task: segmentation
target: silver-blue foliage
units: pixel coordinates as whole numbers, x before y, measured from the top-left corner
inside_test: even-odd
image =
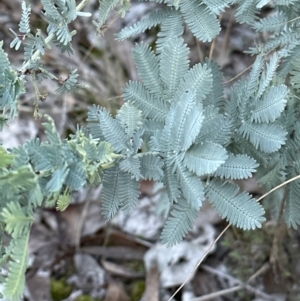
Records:
[[[71,200],[72,192],[85,186],[102,184],[103,215],[110,220],[121,210],[130,213],[138,203],[141,180],[154,180],[163,184],[167,192],[165,208],[170,208],[170,215],[162,232],[161,241],[170,246],[181,241],[191,228],[203,203],[207,200],[214,206],[221,216],[232,224],[245,230],[258,228],[265,219],[263,207],[247,192],[240,192],[238,186],[231,180],[248,179],[257,171],[258,183],[270,189],[287,179],[300,174],[300,128],[299,91],[300,68],[299,1],[289,0],[276,0],[272,14],[264,19],[257,18],[257,12],[271,1],[243,0],[150,0],[164,5],[140,21],[116,34],[117,40],[124,40],[159,25],[160,30],[154,45],[136,44],[132,53],[141,81],[130,81],[124,89],[124,104],[114,118],[105,108],[94,106],[88,109],[88,128],[80,128],[68,139],[62,141],[56,130],[53,120],[47,116],[44,124],[47,141],[32,140],[12,150],[6,150],[0,146],[0,186],[1,202],[0,219],[2,227],[13,239],[4,249],[0,264],[9,263],[9,272],[4,280],[5,286],[4,295],[10,300],[19,300],[23,293],[28,256],[28,240],[35,209],[40,206],[55,206],[60,210],[65,210]],[[62,87],[56,92],[69,92],[78,86],[76,69],[62,82],[41,65],[41,58],[52,42],[62,51],[72,54],[72,36],[77,33],[70,31],[69,24],[79,16],[89,16],[81,11],[86,1],[82,1],[76,6],[75,0],[41,0],[44,10],[43,14],[47,23],[47,35],[30,27],[30,5],[22,4],[22,16],[19,27],[11,46],[19,50],[24,42],[24,63],[21,70],[16,70],[10,63],[0,41],[0,129],[11,118],[16,117],[18,97],[24,92],[25,75],[31,75],[33,82],[46,77],[59,81]],[[219,14],[232,4],[237,5],[236,18],[238,22],[247,23],[257,31],[269,31],[270,37],[265,44],[249,49],[249,53],[257,56],[249,76],[235,83],[225,98],[222,73],[215,61],[206,58],[205,62],[190,66],[189,59],[189,48],[182,38],[185,26],[202,42],[212,41],[220,31]],[[300,191],[299,180],[287,185],[284,216],[288,225],[296,228],[300,223]],[[99,18],[96,24],[98,31],[104,33],[105,23],[111,10],[117,8],[122,17],[131,4],[129,0],[100,0]]]

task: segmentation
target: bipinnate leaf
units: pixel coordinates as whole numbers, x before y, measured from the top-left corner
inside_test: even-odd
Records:
[[[35,187],[37,181],[37,177],[30,166],[23,166],[17,170],[13,170],[7,173],[8,172],[2,173],[0,173],[0,187],[8,191],[17,191],[30,189],[34,187]]]
[[[191,171],[199,176],[201,176],[215,172],[219,166],[225,162],[228,156],[225,148],[221,145],[210,142],[203,142],[205,143],[200,143],[192,146],[186,153],[184,159],[184,163],[187,168]]]
[[[167,165],[163,168],[164,174],[163,182],[166,187],[169,200],[172,205],[173,203],[173,202],[178,200],[180,198],[181,194],[179,182],[176,177],[176,176],[172,170],[172,167],[169,165]]]
[[[23,297],[25,286],[25,274],[28,264],[28,255],[29,231],[21,237],[12,241],[11,243],[12,251],[8,256],[10,256],[10,262],[8,275],[5,280],[4,289],[4,295],[7,300],[14,301],[19,301]]]
[[[191,68],[184,76],[175,92],[174,101],[180,101],[183,95],[188,91],[195,93],[196,99],[198,103],[205,99],[207,95],[211,92],[213,80],[211,70],[207,64],[203,64],[198,63]]]
[[[118,112],[117,117],[116,117],[119,121],[128,137],[133,137],[134,133],[138,130],[140,129],[143,124],[142,119],[142,111],[138,110],[135,106],[129,103],[125,103]]]
[[[188,25],[192,33],[200,40],[204,42],[211,42],[212,40],[221,30],[220,25],[216,17],[208,10],[206,5],[196,0],[192,0],[188,1],[179,1],[180,10],[183,15],[185,21]]]
[[[267,191],[271,190],[273,188],[278,185],[279,185],[286,180],[286,174],[284,170],[285,166],[285,164],[281,158],[275,165],[272,169],[267,172],[264,172],[262,177],[257,178],[256,180],[258,184],[259,185],[265,187]]]
[[[239,129],[239,132],[243,137],[247,139],[252,143],[254,147],[266,153],[271,153],[279,150],[281,146],[285,143],[287,134],[280,125],[272,123],[273,124],[263,124],[265,123],[260,124],[247,122],[244,122]]]
[[[115,7],[116,7],[120,0],[99,0],[100,5],[99,6],[99,15],[98,24],[98,29],[100,29],[104,24],[111,10]]]
[[[140,161],[138,157],[128,157],[130,158],[126,158],[119,163],[120,169],[125,172],[130,174],[133,179],[134,177],[136,181],[137,181],[142,178],[140,171],[140,165],[141,165]]]
[[[266,71],[262,73],[259,84],[259,86],[258,90],[256,94],[256,98],[258,98],[262,96],[266,89],[268,87],[275,75],[276,70],[279,64],[280,59],[279,55],[275,52],[272,56],[269,63],[267,65],[267,69]]]
[[[87,113],[88,117],[87,119],[88,123],[87,127],[89,131],[93,138],[103,140],[105,139],[102,132],[100,124],[100,115],[101,107],[99,106],[94,105],[90,107],[88,107],[88,111]]]
[[[139,191],[139,182],[132,178],[130,174],[121,170],[118,165],[117,165],[109,169],[105,170],[103,178],[102,203],[102,213],[107,220],[112,219],[117,213],[120,208],[126,212],[124,213],[129,213],[133,210],[136,205],[138,201]]]
[[[124,132],[124,130],[119,122],[111,116],[109,112],[104,109],[100,111],[99,112],[100,124],[103,135],[106,138],[107,142],[111,143],[111,144],[117,152],[121,152],[122,150],[126,150],[127,146],[127,138]]]
[[[198,210],[199,210],[202,205],[202,203],[204,200],[204,189],[202,181],[196,175],[191,172],[184,166],[180,163],[176,163],[176,168],[178,180],[180,184],[183,195],[189,204],[194,208]]]
[[[86,183],[87,177],[87,173],[84,164],[80,161],[77,162],[75,161],[68,166],[69,170],[65,180],[65,184],[69,186],[70,188],[74,190],[78,190],[82,188]]]
[[[25,1],[22,1],[22,14],[21,19],[19,25],[19,32],[25,34],[29,34],[30,32],[30,22],[31,6],[29,5],[27,6]]]
[[[196,219],[198,215],[198,210],[190,206],[184,199],[180,199],[178,203],[174,207],[170,214],[170,216],[167,220],[161,235],[161,244],[167,244],[167,246],[172,246],[180,242],[193,227],[193,224]]]
[[[170,145],[169,148],[176,152],[181,151],[185,151],[189,148],[196,138],[200,131],[203,119],[202,106],[196,103],[195,95],[192,90],[182,95],[180,102],[176,103],[174,109],[171,109],[170,113],[166,120],[166,125],[165,129],[171,129],[168,131],[169,135],[169,141]]]
[[[209,8],[213,13],[218,15],[223,12],[226,7],[230,7],[229,6],[232,2],[232,0],[203,0],[203,1]]]
[[[235,184],[214,179],[207,184],[205,192],[209,202],[213,204],[219,214],[228,221],[235,226],[242,229],[247,230],[253,229],[261,227],[261,222],[265,221],[264,214],[264,210],[262,206],[250,195],[246,192],[239,193],[239,187]]]
[[[216,107],[212,105],[207,105],[209,106],[205,106],[204,111],[203,109],[204,119],[201,128],[201,130],[195,142],[197,144],[201,142],[202,141],[212,141],[224,123],[224,118],[222,114],[219,114],[219,109]]]
[[[118,181],[118,189],[119,199],[121,200],[120,205],[120,209],[124,211],[126,215],[127,214],[131,213],[134,208],[135,208],[138,202],[138,198],[140,193],[140,183],[131,177],[131,175],[127,173],[121,171],[119,172]]]
[[[163,176],[163,172],[162,168],[164,163],[159,156],[157,156],[150,154],[146,154],[141,157],[141,174],[145,180],[154,180],[159,181],[161,180]]]
[[[216,108],[221,109],[224,104],[224,96],[223,79],[223,75],[220,69],[220,67],[216,62],[215,60],[206,58],[205,61],[212,74],[212,88],[210,92],[205,100],[206,104],[210,105],[214,105]],[[221,1],[219,2],[223,2],[225,1]]]
[[[98,152],[97,161],[101,164],[107,163],[111,161],[113,161],[112,156],[114,153],[114,151],[110,143],[109,143],[105,141],[102,141],[98,144],[97,149],[98,147]]]
[[[161,53],[159,66],[160,72],[160,76],[162,80],[166,87],[164,92],[166,96],[170,99],[172,99],[173,95],[179,84],[181,79],[186,73],[189,67],[189,49],[184,42],[183,38],[175,38],[168,41],[163,48]]]
[[[300,197],[299,199],[300,193],[300,181],[296,180],[287,185],[287,189],[286,204],[284,214],[285,221],[290,228],[291,226],[295,229],[297,229],[300,224],[300,214],[299,216],[300,210]]]
[[[152,93],[158,94],[162,92],[162,83],[160,79],[159,72],[159,59],[147,44],[141,43],[136,45],[133,51],[133,56],[139,75],[145,86],[148,90]]]
[[[136,36],[137,35],[157,25],[158,24],[163,22],[171,13],[172,12],[170,8],[165,8],[167,9],[163,9],[155,10],[149,14],[149,16],[145,18],[140,21],[135,23],[131,26],[123,28],[120,32],[116,34],[116,36],[117,40],[121,40],[122,41],[130,37]]]
[[[256,172],[256,169],[259,165],[254,159],[246,155],[244,155],[238,154],[240,155],[229,154],[228,158],[226,160],[223,164],[219,166],[214,175],[222,178],[229,179],[237,180],[238,179],[246,179],[251,177],[254,172]]]
[[[168,42],[179,37],[182,37],[184,31],[184,27],[182,15],[178,10],[172,10],[172,13],[164,19],[161,23],[161,29],[159,33],[157,35],[158,38],[156,44],[156,50],[158,54],[162,52],[162,50]]]
[[[246,85],[247,87],[247,95],[249,95],[254,94],[258,87],[261,73],[263,68],[263,64],[264,62],[263,57],[260,55],[259,54],[256,58],[249,76],[249,78]],[[249,0],[251,1],[253,0]]]
[[[148,118],[159,121],[164,121],[167,113],[169,109],[169,105],[163,100],[151,94],[141,82],[130,81],[127,85],[125,89],[124,96],[125,101],[132,103],[136,108],[142,111],[144,118]]]
[[[46,186],[46,190],[49,192],[59,192],[69,172],[69,169],[64,166],[62,168],[58,168],[53,174]]]
[[[28,212],[28,209],[25,207],[21,207],[21,205],[17,202],[9,202],[1,211],[1,221],[5,223],[5,230],[14,238],[22,237],[24,235],[29,231],[30,227],[34,220],[32,213]]]
[[[251,121],[262,123],[267,123],[275,121],[281,114],[285,107],[287,101],[286,98],[288,91],[287,87],[283,85],[279,86],[274,86],[269,89],[264,95],[261,99],[256,101],[255,106],[251,113]]]
[[[117,213],[120,205],[121,200],[119,199],[118,185],[119,167],[117,166],[112,167],[112,168],[105,170],[103,177],[103,187],[101,197],[102,195],[102,213],[104,217],[108,220],[112,219]]]

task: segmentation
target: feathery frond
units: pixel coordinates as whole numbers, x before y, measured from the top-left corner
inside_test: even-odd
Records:
[[[117,152],[120,152],[127,149],[127,139],[125,135],[124,134],[124,130],[118,121],[111,116],[110,113],[104,109],[99,112],[99,117],[101,128],[103,135],[108,142],[112,145]]]
[[[195,103],[195,94],[192,92],[188,92],[183,95],[181,100],[177,103],[175,105],[174,109],[171,110],[170,118],[168,115],[166,122],[166,128],[170,128],[169,135],[172,142],[172,150],[176,152],[180,151],[186,151],[192,144],[199,133],[202,123],[203,119],[202,110],[202,106]]]
[[[144,179],[151,180],[161,181],[161,180],[163,176],[163,171],[162,169],[164,164],[160,157],[149,154],[148,154],[141,156],[141,175],[142,175]]]
[[[8,276],[5,280],[4,295],[7,298],[12,301],[16,301],[20,300],[23,295],[24,290],[25,286],[25,273],[27,268],[28,262],[28,251],[29,235],[29,231],[25,235],[11,242],[12,246],[12,251],[8,254],[11,259],[10,263]]]
[[[120,209],[124,211],[127,214],[131,213],[134,208],[136,207],[138,200],[138,199],[140,192],[140,187],[139,182],[132,178],[128,173],[120,172],[118,178],[118,192],[120,200]]]
[[[5,224],[5,229],[13,238],[17,238],[21,237],[25,235],[29,232],[30,227],[34,220],[33,216],[31,212],[29,212],[27,208],[22,208],[20,204],[16,202],[9,202],[1,211],[1,219]]]
[[[156,42],[156,49],[157,53],[160,53],[166,44],[167,42],[182,36],[184,29],[182,15],[176,10],[177,11],[172,11],[172,14],[171,14],[165,18],[163,22],[161,24],[161,29],[159,33],[157,34],[158,38]]]
[[[68,168],[64,167],[57,169],[53,174],[46,186],[46,190],[50,192],[55,192],[60,191],[69,172]]]
[[[120,1],[121,0],[99,0],[100,4],[99,9],[99,17],[97,27],[98,30],[103,26],[111,10],[115,8]]]
[[[142,119],[142,111],[136,109],[133,105],[129,103],[125,103],[119,111],[118,110],[117,118],[128,136],[129,137],[133,137],[134,133],[140,129],[143,124]]]
[[[193,208],[188,204],[186,203],[184,199],[180,199],[180,202],[173,207],[175,208],[171,211],[170,216],[167,220],[161,235],[161,243],[166,244],[168,246],[172,246],[180,242],[185,235],[192,229],[194,222],[198,214],[198,210]]]
[[[206,194],[208,198],[209,202],[211,202],[218,212],[222,217],[227,219],[230,223],[239,228],[246,230],[254,229],[258,227],[259,228],[261,227],[261,223],[265,220],[264,216],[264,211],[261,205],[247,193],[245,192],[238,194],[240,188],[235,184],[212,179],[206,187]]]
[[[276,53],[274,54],[273,54],[270,60],[269,64],[267,64],[267,69],[266,71],[262,73],[260,80],[258,91],[256,94],[256,98],[257,98],[261,97],[272,80],[274,78],[275,72],[279,64],[280,58]]]
[[[216,62],[212,60],[206,59],[205,61],[212,74],[212,88],[210,92],[207,96],[205,100],[204,100],[207,105],[213,105],[222,110],[225,103],[223,86],[223,76],[221,72],[220,67]]]
[[[245,122],[240,126],[239,132],[243,137],[247,139],[252,143],[255,148],[259,148],[262,152],[270,153],[274,152],[280,149],[281,146],[285,143],[287,134],[280,125],[276,124],[263,124],[265,123],[260,124]]]
[[[179,5],[185,21],[188,25],[192,33],[200,40],[204,42],[211,42],[220,31],[221,30],[220,25],[217,19],[207,8],[206,4],[200,3],[196,0],[191,0],[189,1],[180,1]]]
[[[133,178],[137,181],[142,178],[141,174],[140,173],[140,162],[139,158],[135,157],[131,157],[123,160],[119,163],[120,169],[121,170],[130,174],[132,178]]]
[[[161,52],[160,59],[160,76],[162,80],[166,87],[164,92],[167,98],[171,100],[173,96],[175,91],[179,84],[181,80],[188,70],[189,66],[189,50],[187,46],[182,38],[175,38],[168,41],[163,48]]]
[[[30,20],[29,20],[31,12],[31,7],[30,5],[26,6],[26,2],[24,1],[22,1],[22,14],[21,19],[19,25],[19,29],[20,33],[26,34],[30,33]]]
[[[196,94],[196,98],[197,102],[201,102],[210,93],[212,86],[213,81],[211,71],[206,64],[201,64],[197,64],[186,73],[181,82],[176,90],[175,94],[174,101],[179,101],[180,99],[186,91],[192,91]]]
[[[219,177],[221,178],[237,180],[238,179],[245,179],[249,178],[253,175],[252,174],[256,172],[256,168],[259,166],[255,160],[246,155],[239,155],[229,154],[229,155],[225,162],[220,166],[219,166],[214,175]]]
[[[170,16],[170,15],[172,11],[169,7],[164,9],[160,9],[153,12],[149,14],[149,16],[136,23],[135,22],[132,26],[123,28],[120,32],[116,34],[116,38],[121,41],[126,39],[130,37],[133,37],[161,23]]]
[[[118,178],[119,176],[119,166],[115,166],[107,170],[105,170],[103,178],[102,201],[102,213],[104,217],[108,220],[112,219],[117,213],[121,202],[122,201],[119,196]]]
[[[130,102],[134,104],[136,108],[142,111],[144,117],[159,121],[164,121],[167,112],[170,106],[163,100],[158,98],[149,92],[142,83],[138,82],[130,81],[125,89],[124,96],[125,101]]]
[[[178,180],[180,184],[182,191],[182,193],[184,197],[190,205],[191,207],[199,210],[200,209],[205,198],[204,197],[204,188],[201,180],[194,174],[189,171],[186,167],[181,164],[183,163],[178,163],[180,164],[176,164],[176,168]]]
[[[291,226],[295,229],[297,229],[297,226],[300,225],[300,197],[299,199],[300,193],[300,186],[299,179],[288,184],[287,190],[286,205],[285,209],[284,214],[285,221],[290,228]]]
[[[187,168],[191,171],[195,173],[199,176],[210,174],[216,171],[220,165],[225,163],[228,156],[225,148],[220,145],[210,142],[205,142],[192,146],[186,153],[184,159],[184,163]]]
[[[136,45],[133,51],[133,56],[139,75],[143,82],[146,88],[152,93],[157,94],[161,93],[163,88],[162,83],[159,76],[159,62],[158,58],[148,45],[143,43]]]
[[[229,7],[232,1],[233,0],[203,0],[203,1],[209,8],[214,14],[218,15],[222,13],[225,9]]]
[[[251,113],[251,120],[259,123],[264,123],[262,122],[269,123],[275,121],[279,117],[283,111],[285,107],[287,100],[286,98],[289,92],[286,86],[283,85],[279,86],[272,86],[263,96],[261,100],[257,100],[254,108]]]

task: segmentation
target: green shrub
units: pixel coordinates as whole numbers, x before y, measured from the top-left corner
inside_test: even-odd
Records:
[[[300,68],[299,1],[291,0],[268,1],[264,0],[156,0],[165,5],[154,11],[146,18],[129,27],[123,29],[115,36],[120,41],[138,34],[154,26],[160,26],[154,49],[143,43],[135,45],[133,56],[141,81],[129,81],[124,92],[125,103],[114,118],[105,108],[94,106],[88,109],[88,128],[80,128],[66,140],[61,140],[50,117],[46,116],[47,121],[44,125],[48,141],[44,142],[34,139],[12,150],[0,149],[0,167],[1,219],[2,227],[12,238],[10,244],[3,249],[2,264],[10,261],[8,276],[3,279],[5,285],[4,296],[11,300],[18,300],[23,294],[28,256],[28,240],[35,209],[41,206],[54,206],[63,211],[70,202],[72,192],[85,186],[103,184],[103,215],[108,219],[113,218],[120,209],[128,213],[133,210],[138,201],[140,181],[145,179],[162,182],[166,188],[171,211],[161,236],[162,242],[171,245],[180,242],[191,228],[199,210],[206,199],[211,202],[218,212],[232,224],[245,230],[258,228],[265,219],[263,207],[247,192],[240,192],[238,186],[231,181],[250,178],[257,170],[262,175],[257,181],[269,189],[299,174],[299,164],[300,128],[298,99]],[[20,71],[11,65],[0,41],[0,125],[1,129],[18,114],[18,98],[25,90],[25,76],[30,75],[36,92],[35,116],[40,116],[37,103],[45,97],[38,91],[38,82],[46,77],[61,83],[58,93],[70,92],[79,87],[76,69],[72,70],[65,81],[61,81],[41,64],[42,57],[54,43],[61,51],[73,55],[72,38],[76,33],[67,27],[79,16],[90,17],[89,13],[80,12],[89,0],[83,0],[76,6],[75,0],[41,0],[44,9],[43,14],[48,25],[46,39],[40,30],[30,28],[30,5],[22,4],[22,20],[11,46],[18,50],[24,43],[24,62]],[[249,76],[238,81],[225,98],[222,73],[216,62],[208,58],[202,63],[189,67],[189,47],[184,43],[183,34],[186,26],[198,40],[210,43],[222,30],[217,17],[230,5],[236,5],[236,21],[246,23],[258,32],[270,32],[270,37],[266,43],[250,49],[247,53],[257,56]],[[286,185],[284,217],[287,224],[296,228],[300,221],[300,181],[296,180]],[[95,22],[98,32],[103,32],[109,12],[116,7],[122,17],[130,7],[130,0],[100,0],[99,19]],[[259,18],[260,9],[270,2],[275,13],[265,18]]]

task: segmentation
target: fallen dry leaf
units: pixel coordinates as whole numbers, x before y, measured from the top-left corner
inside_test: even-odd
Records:
[[[160,286],[159,281],[160,283],[159,276],[159,271],[157,266],[155,266],[153,267],[147,271],[146,282],[146,288],[145,293],[142,300],[147,301],[159,301],[159,290]]]
[[[111,282],[108,287],[107,293],[105,298],[104,301],[130,301],[130,298],[125,291],[124,287],[122,284]]]

